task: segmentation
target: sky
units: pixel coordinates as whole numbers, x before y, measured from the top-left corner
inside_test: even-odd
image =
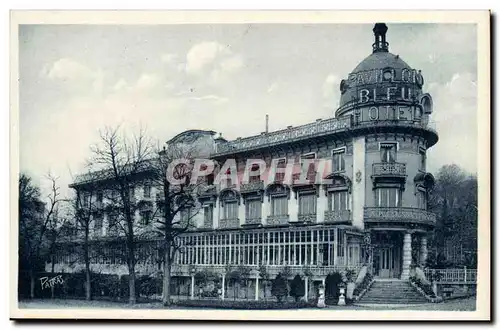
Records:
[[[19,70],[20,170],[29,174],[43,187],[45,183],[43,178],[49,171],[58,177],[63,193],[75,174],[83,171],[86,159],[91,155],[90,145],[99,141],[99,128],[119,125],[129,133],[145,126],[149,136],[163,143],[188,128],[219,131],[226,140],[258,134],[265,130],[265,115],[269,115],[269,131],[333,117],[339,101],[339,84],[371,51],[373,24],[240,24],[236,25],[180,24],[176,25],[27,25],[19,26]],[[471,173],[477,172],[477,41],[475,24],[388,24],[389,52],[397,54],[414,69],[421,70],[425,80],[423,90],[433,97],[434,111],[430,118],[439,134],[439,142],[427,152],[428,170],[435,173],[442,165],[454,163]]]

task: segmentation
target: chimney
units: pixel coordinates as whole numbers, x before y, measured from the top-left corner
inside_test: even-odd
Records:
[[[268,133],[268,129],[269,117],[267,113],[266,115],[266,122],[265,129],[265,133]]]

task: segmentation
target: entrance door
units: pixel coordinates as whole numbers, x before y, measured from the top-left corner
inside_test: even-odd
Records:
[[[393,249],[391,248],[381,248],[379,259],[379,266],[380,264],[379,272],[379,276],[383,278],[387,278],[392,277],[393,269],[394,268]]]

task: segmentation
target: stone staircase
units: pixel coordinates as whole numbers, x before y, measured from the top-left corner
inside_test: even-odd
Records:
[[[414,289],[407,281],[397,280],[375,280],[375,281],[366,293],[361,298],[358,302],[360,304],[414,304],[427,303],[427,299]]]

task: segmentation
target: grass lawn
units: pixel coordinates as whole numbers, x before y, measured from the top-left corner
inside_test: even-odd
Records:
[[[19,302],[19,308],[38,309],[54,309],[77,308],[97,308],[120,309],[162,309],[164,308],[160,302],[140,303],[132,305],[122,302],[96,301],[90,301],[70,299],[43,299],[37,300],[27,300]],[[476,307],[476,301],[474,296],[469,298],[457,299],[435,304],[430,303],[426,304],[407,306],[403,305],[399,306],[360,306],[353,305],[349,306],[333,306],[327,308],[334,310],[428,310],[451,311],[474,311]],[[174,309],[191,309],[184,307],[180,308],[172,307]]]

